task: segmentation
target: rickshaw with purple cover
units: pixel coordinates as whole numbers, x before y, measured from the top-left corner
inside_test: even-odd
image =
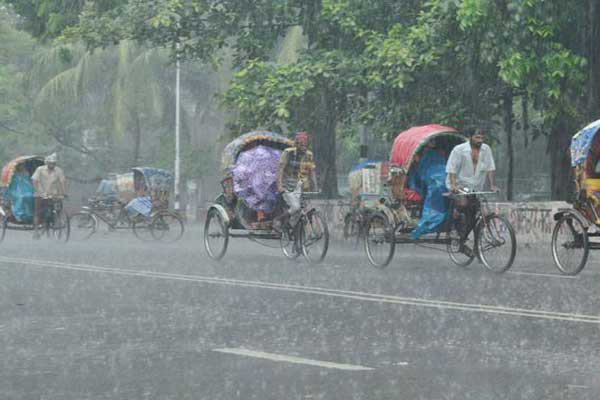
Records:
[[[516,240],[513,228],[505,217],[496,214],[489,209],[486,196],[495,192],[475,192],[465,188],[452,195],[445,186],[445,167],[449,154],[455,146],[464,143],[466,139],[453,128],[441,125],[427,125],[412,128],[399,134],[394,141],[391,153],[388,183],[390,195],[381,197],[368,223],[364,249],[370,262],[376,268],[385,268],[392,259],[397,245],[416,245],[430,249],[447,251],[452,261],[459,266],[468,266],[476,257],[492,272],[504,272],[512,265],[516,252]],[[476,212],[472,228],[466,227],[464,212],[455,205],[456,196],[469,196],[476,206]]]
[[[566,275],[576,275],[585,267],[590,251],[600,249],[600,243],[589,239],[600,237],[600,133],[600,119],[583,128],[572,137],[570,147],[571,165],[574,178],[575,194],[572,204],[572,208],[559,209],[553,216],[556,223],[553,229],[551,244],[553,258],[556,266],[560,272]]]
[[[173,185],[173,177],[171,173],[163,169],[148,167],[135,167],[128,173],[115,175],[113,179],[101,183],[96,195],[88,201],[88,205],[83,207],[81,211],[73,216],[73,228],[78,237],[85,239],[90,237],[99,230],[100,220],[108,226],[110,231],[123,230],[132,230],[137,237],[143,240],[160,240],[166,242],[173,242],[178,240],[182,237],[184,230],[184,224],[183,219],[178,212],[169,208],[169,200]],[[107,197],[103,192],[107,186],[112,193]]]
[[[2,197],[0,204],[0,241],[4,239],[7,230],[34,231],[34,191],[31,177],[37,168],[45,164],[43,156],[20,156],[10,161],[3,167],[0,178],[0,190]],[[70,230],[69,218],[63,207],[63,198],[48,198],[48,207],[42,215],[41,228],[46,235],[59,241],[65,242],[69,240]]]
[[[299,212],[295,215],[291,215],[280,228],[274,227],[273,221],[286,210],[277,193],[277,170],[281,154],[285,149],[294,145],[293,141],[280,134],[262,131],[255,131],[243,135],[232,141],[224,148],[221,160],[222,186],[223,191],[208,208],[204,231],[204,243],[206,251],[212,259],[219,260],[226,254],[230,238],[246,238],[269,247],[279,247],[287,258],[294,259],[302,254],[309,263],[320,263],[325,257],[328,249],[329,235],[327,224],[317,209],[309,205],[309,197],[318,193],[304,191],[299,183],[292,195],[299,203]],[[279,241],[278,246],[269,245],[271,241]]]

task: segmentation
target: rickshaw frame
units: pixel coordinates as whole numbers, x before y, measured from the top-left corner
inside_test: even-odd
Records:
[[[120,176],[123,180],[128,180],[131,173],[131,182],[121,182],[121,186],[117,185],[119,192],[144,193],[148,192],[152,202],[152,208],[149,216],[145,216],[140,214],[127,217],[128,226],[117,226],[118,221],[110,221],[103,215],[102,211],[89,206],[84,206],[81,211],[73,215],[77,222],[78,229],[86,230],[82,238],[87,239],[97,232],[100,220],[107,224],[110,231],[121,230],[132,230],[136,237],[142,240],[162,240],[166,237],[164,232],[171,230],[171,224],[174,226],[175,237],[165,241],[173,242],[179,240],[185,231],[184,220],[177,210],[169,208],[169,198],[173,182],[173,177],[171,173],[162,169],[150,167],[135,167],[128,173],[117,175],[117,180]],[[126,203],[119,199],[119,213],[128,213],[125,209]],[[169,219],[171,223],[166,223]]]
[[[49,205],[38,228],[49,237],[52,236],[59,241],[66,242],[69,240],[70,232],[70,220],[68,215],[64,209],[63,197],[48,198]],[[37,168],[45,164],[44,157],[36,155],[29,155],[15,158],[4,165],[0,178],[0,188],[3,192],[10,186],[15,172],[18,166],[24,164],[29,164],[28,171],[30,178]],[[2,200],[0,203],[0,242],[4,240],[7,230],[20,231],[35,231],[35,214],[38,210],[33,209],[34,215],[31,222],[27,221],[18,221],[12,217],[12,212],[7,212],[6,207],[8,204],[2,192]],[[63,221],[57,225],[57,219],[63,219]]]
[[[392,196],[382,196],[368,222],[366,237],[364,242],[365,250],[370,263],[377,268],[385,268],[391,261],[394,255],[396,244],[411,244],[436,250],[446,251],[454,263],[460,266],[467,266],[477,257],[486,268],[494,272],[504,272],[512,266],[516,252],[516,238],[512,227],[507,219],[490,210],[484,196],[493,192],[465,192],[456,194],[446,193],[449,202],[448,215],[438,230],[417,239],[410,238],[410,233],[415,227],[409,225],[407,214],[421,208],[420,204],[409,204],[404,201],[407,187],[407,177],[416,154],[431,140],[443,137],[447,138],[448,154],[458,144],[463,143],[466,139],[453,128],[440,125],[427,125],[412,128],[401,133],[396,137],[392,151],[390,171],[399,170],[399,174],[389,176],[392,183]],[[471,230],[467,234],[473,236],[471,252],[463,250],[468,237],[462,238],[457,218],[461,214],[451,198],[457,195],[469,195],[475,202],[476,212]],[[491,248],[483,246],[484,235],[492,237],[491,241],[497,244],[501,235],[497,234],[499,230],[496,224],[503,224],[511,244],[510,253],[506,262],[497,267],[483,253]],[[382,244],[390,246],[382,259],[375,259],[375,247]],[[446,249],[440,249],[432,245],[444,245]],[[380,227],[384,232],[374,232]]]
[[[589,124],[572,136],[570,147],[571,165],[574,177],[575,193],[571,208],[561,208],[552,216],[556,222],[552,232],[551,247],[553,259],[556,267],[564,275],[576,275],[581,272],[587,263],[590,250],[600,250],[600,242],[590,242],[590,238],[600,237],[600,217],[598,207],[600,206],[599,191],[597,185],[600,180],[600,175],[594,170],[596,166],[591,164],[600,159],[596,146],[600,145],[600,119]],[[562,252],[569,253],[563,256]],[[592,161],[594,157],[598,158]]]
[[[313,265],[322,262],[327,253],[329,241],[329,231],[325,220],[318,209],[308,205],[307,196],[315,194],[301,191],[299,195],[301,207],[296,223],[291,226],[283,226],[281,231],[273,229],[272,224],[274,214],[267,218],[248,224],[241,215],[236,212],[236,208],[243,200],[236,197],[233,186],[233,178],[230,172],[235,164],[237,158],[242,152],[262,144],[282,151],[294,145],[293,141],[281,135],[264,131],[255,131],[244,134],[228,144],[223,151],[221,167],[221,171],[224,177],[221,182],[223,191],[214,202],[209,204],[204,229],[204,245],[208,256],[214,260],[221,260],[226,254],[230,238],[243,238],[252,240],[264,246],[273,247],[259,240],[279,240],[279,246],[286,257],[294,259],[302,253],[305,259]],[[317,241],[323,240],[323,250],[317,254],[312,254],[308,244],[310,240],[306,235],[310,235],[315,226],[320,226],[322,238],[317,233]],[[222,239],[223,243],[218,247],[211,245],[211,240]],[[287,248],[293,243],[292,252]],[[292,234],[286,232],[290,227]],[[273,213],[280,211],[276,209]]]

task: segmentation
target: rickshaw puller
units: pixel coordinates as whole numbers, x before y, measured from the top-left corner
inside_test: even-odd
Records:
[[[308,148],[308,134],[305,132],[300,132],[295,135],[295,143],[294,147],[288,148],[283,151],[280,158],[277,176],[277,188],[279,195],[279,204],[284,204],[288,206],[288,210],[283,212],[273,220],[273,228],[279,229],[283,221],[288,217],[296,213],[300,209],[300,205],[291,192],[295,189],[298,182],[302,183],[303,190],[307,191],[311,189],[316,190],[317,184],[313,153]]]
[[[486,138],[484,129],[479,128],[468,131],[469,141],[454,147],[450,154],[446,167],[447,176],[446,185],[452,193],[458,193],[460,189],[465,188],[474,191],[479,191],[483,190],[486,178],[488,179],[491,191],[498,191],[495,178],[495,164],[491,148],[484,142]],[[465,218],[461,235],[463,242],[474,227],[477,210],[477,203],[474,196],[454,196],[453,200],[457,208],[464,214]]]
[[[46,157],[45,161],[45,165],[39,166],[31,177],[35,191],[34,196],[34,239],[39,239],[40,235],[39,228],[41,217],[45,212],[48,207],[48,200],[52,198],[63,198],[67,195],[66,180],[64,174],[61,168],[57,166],[57,155],[54,153]]]

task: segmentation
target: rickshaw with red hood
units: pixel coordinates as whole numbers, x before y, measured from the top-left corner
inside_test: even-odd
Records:
[[[413,245],[447,251],[452,261],[459,266],[467,266],[477,257],[490,271],[503,272],[512,266],[516,252],[516,239],[513,228],[506,218],[490,210],[486,197],[497,192],[473,191],[463,187],[456,193],[450,193],[445,185],[447,160],[454,147],[465,142],[466,138],[453,128],[441,125],[426,125],[411,128],[399,134],[394,141],[391,154],[388,182],[389,195],[381,197],[368,224],[364,249],[370,262],[376,268],[385,268],[392,259],[397,245]],[[458,196],[467,196],[475,209],[475,217],[472,227],[467,226],[463,209],[457,206]]]

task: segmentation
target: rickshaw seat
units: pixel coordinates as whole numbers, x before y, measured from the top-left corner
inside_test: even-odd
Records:
[[[404,197],[405,201],[415,203],[421,203],[422,199],[421,195],[417,192],[413,190],[409,189],[404,189]]]

